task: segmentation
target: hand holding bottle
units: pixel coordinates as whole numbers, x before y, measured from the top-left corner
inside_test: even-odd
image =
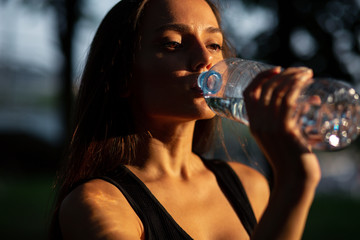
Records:
[[[289,68],[282,71],[280,68],[274,68],[258,74],[248,86],[243,93],[249,121],[250,130],[272,167],[276,181],[282,183],[290,181],[303,181],[317,182],[320,175],[320,170],[316,156],[312,153],[310,144],[304,137],[298,124],[299,113],[297,101],[303,89],[311,83],[313,74],[311,70],[307,68]],[[314,98],[313,101],[319,101],[319,99]]]
[[[300,130],[302,138],[316,149],[328,150],[339,149],[348,146],[352,141],[356,139],[360,132],[360,104],[359,95],[355,90],[345,83],[338,81],[326,79],[312,79],[312,75],[308,77],[309,82],[305,82],[306,74],[310,74],[306,68],[291,68],[280,73],[280,67],[272,74],[276,75],[271,80],[263,82],[258,90],[263,88],[268,90],[275,87],[274,92],[278,94],[284,94],[284,89],[290,88],[297,93],[292,98],[294,104],[290,115],[294,118],[290,122],[296,121],[296,126]],[[252,81],[259,73],[265,70],[274,68],[273,66],[257,62],[240,59],[226,59],[213,66],[209,71],[202,74],[199,78],[198,83],[210,108],[217,114],[240,122],[247,125],[249,120],[244,101],[244,91],[249,85],[254,84]],[[261,101],[274,104],[274,101],[281,101],[279,96],[271,99],[271,91],[265,94],[262,94]],[[297,74],[304,74],[304,81],[291,81]],[[261,115],[263,110],[255,108],[254,111]],[[264,125],[270,119],[262,119]],[[284,80],[280,80],[282,76],[290,81]],[[260,75],[257,79],[265,80]],[[271,72],[263,73],[265,74],[271,74]],[[301,86],[301,82],[306,83]]]

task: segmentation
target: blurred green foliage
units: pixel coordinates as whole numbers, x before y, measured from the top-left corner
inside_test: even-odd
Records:
[[[317,195],[310,211],[305,231],[303,237],[304,240],[318,240],[322,239],[331,240],[353,240],[360,238],[359,218],[360,214],[360,200],[352,197],[334,193],[330,195]]]
[[[46,235],[48,227],[51,208],[53,201],[53,194],[52,189],[54,173],[40,173],[32,175],[8,172],[0,172],[0,235],[2,240],[29,239],[46,239]]]

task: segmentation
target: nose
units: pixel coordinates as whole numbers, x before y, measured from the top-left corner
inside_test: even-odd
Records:
[[[197,72],[201,72],[209,70],[212,67],[213,63],[213,57],[212,55],[203,43],[199,42],[198,42],[193,45],[193,47],[190,58],[191,60],[191,67],[192,71]]]

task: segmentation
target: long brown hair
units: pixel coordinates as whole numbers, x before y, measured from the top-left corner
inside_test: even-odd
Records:
[[[91,178],[104,175],[121,164],[130,164],[135,158],[135,150],[142,141],[146,134],[135,132],[132,119],[132,114],[126,93],[131,76],[131,71],[134,58],[134,51],[137,47],[138,41],[138,30],[144,10],[149,0],[122,0],[109,11],[101,23],[96,33],[90,48],[85,68],[81,77],[81,82],[77,98],[73,135],[63,169],[59,172],[57,181],[58,193],[51,233],[51,239],[61,238],[57,216],[59,206],[68,193],[81,182]],[[193,151],[199,154],[206,152],[211,143],[217,118],[210,120],[200,120],[196,123],[193,141]],[[217,7],[211,2],[206,0],[212,9],[220,25],[220,15]],[[223,52],[225,58],[230,56],[229,44],[224,40]]]

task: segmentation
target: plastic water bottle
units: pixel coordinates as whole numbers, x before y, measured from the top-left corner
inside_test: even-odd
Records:
[[[360,104],[359,95],[352,87],[345,83],[340,81],[329,79],[314,79],[313,83],[303,89],[300,96],[297,101],[298,124],[304,137],[315,149],[324,150],[332,150],[344,148],[356,139],[360,132]],[[235,58],[232,58],[221,61],[215,65],[208,71],[201,74],[198,79],[198,85],[202,90],[206,101],[208,105],[217,115],[237,121],[246,125],[249,124],[243,96],[243,92],[255,76],[263,71],[274,67],[271,65],[253,61]],[[316,95],[321,101],[312,101]]]

